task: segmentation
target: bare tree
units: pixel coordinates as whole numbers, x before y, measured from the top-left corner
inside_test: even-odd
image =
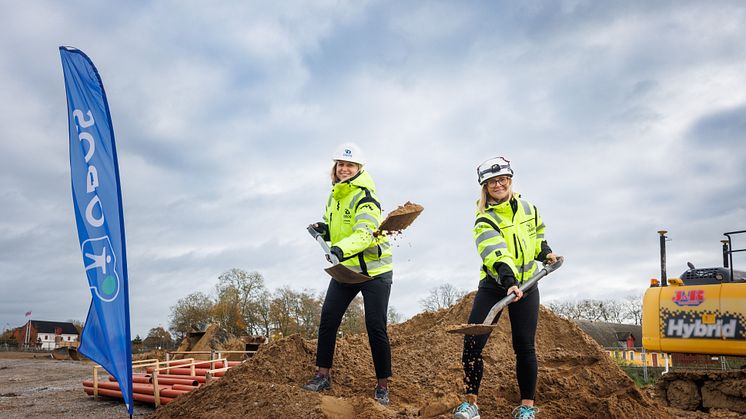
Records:
[[[255,313],[257,320],[255,323],[249,325],[252,334],[260,334],[269,337],[272,331],[272,319],[270,314],[270,310],[272,301],[272,296],[270,292],[265,289],[257,296],[255,309]]]
[[[145,347],[149,349],[171,349],[173,346],[173,340],[171,334],[167,331],[161,326],[150,329],[148,336],[141,342]]]
[[[451,306],[460,300],[467,293],[464,291],[456,288],[448,283],[431,289],[429,295],[419,302],[424,311],[434,311]]]
[[[284,336],[288,336],[292,334],[299,333],[299,326],[294,314],[294,309],[296,305],[297,293],[288,287],[283,288],[275,291],[275,295],[270,304],[269,314],[273,328]]]
[[[299,327],[299,331],[305,338],[317,338],[321,312],[321,301],[313,295],[312,291],[306,290],[304,288],[303,292],[297,294],[298,299],[297,300],[295,310],[295,315]]]
[[[557,315],[570,320],[573,320],[578,318],[575,308],[575,303],[568,301],[558,301],[556,302],[551,302],[546,304],[547,308]]]
[[[224,328],[237,335],[242,335],[253,332],[261,321],[258,311],[258,301],[265,289],[263,276],[257,272],[250,273],[238,268],[232,268],[219,276],[216,288],[220,315],[215,315],[225,323]]]
[[[339,330],[344,335],[349,335],[365,332],[364,303],[362,297],[358,294],[349,305],[343,317]]]
[[[201,326],[205,325],[213,320],[212,314],[214,303],[212,299],[207,295],[201,292],[195,292],[177,301],[175,305],[171,307],[171,312],[169,329],[181,340],[194,326]]]
[[[395,307],[391,306],[389,306],[387,314],[387,320],[388,324],[396,324],[401,322],[401,318],[402,318],[401,314],[397,311]]]
[[[634,318],[630,313],[633,307],[626,302],[620,302],[616,300],[605,300],[585,299],[577,302],[569,301],[551,302],[546,306],[556,314],[571,320],[580,320],[599,321],[613,323],[624,323]]]
[[[631,322],[636,325],[640,325],[642,316],[642,296],[629,296],[625,298],[622,304],[623,310],[623,315],[626,320]]]

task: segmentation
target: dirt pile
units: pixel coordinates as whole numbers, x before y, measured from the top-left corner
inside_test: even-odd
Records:
[[[465,322],[473,300],[473,292],[458,304],[434,313],[423,313],[390,329],[394,375],[390,383],[392,405],[385,407],[378,404],[371,398],[375,381],[367,338],[364,334],[338,339],[332,390],[323,394],[310,393],[299,388],[315,371],[314,362],[315,342],[292,336],[264,346],[252,359],[228,372],[223,379],[175,400],[155,413],[156,418],[196,417],[207,418],[252,416],[275,417],[328,417],[333,418],[366,417],[376,418],[397,417],[451,417],[449,410],[458,404],[462,393],[461,336],[447,333],[447,327]],[[536,403],[541,409],[540,416],[550,418],[605,417],[663,418],[671,417],[665,409],[640,392],[622,370],[617,367],[598,345],[571,323],[542,308],[537,339],[539,378]],[[483,418],[506,417],[519,400],[514,371],[515,360],[510,341],[510,323],[504,315],[485,349],[485,373],[480,395],[480,408]]]
[[[708,372],[704,371],[678,372],[663,375],[657,385],[657,391],[664,403],[676,408],[687,410],[697,410],[726,409],[746,415],[746,370],[728,372],[722,371]]]
[[[223,330],[216,324],[211,324],[203,331],[196,331],[190,332],[185,336],[176,352],[191,351],[239,351],[244,350],[244,345],[242,341],[231,334]],[[199,360],[210,360],[210,354],[176,354],[173,359],[179,359],[187,357]],[[243,359],[236,354],[234,357],[229,357],[230,360],[238,360]]]

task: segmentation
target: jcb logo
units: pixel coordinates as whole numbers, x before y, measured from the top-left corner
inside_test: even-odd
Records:
[[[679,306],[699,306],[704,300],[704,290],[693,290],[687,291],[677,290],[672,298],[672,301]]]

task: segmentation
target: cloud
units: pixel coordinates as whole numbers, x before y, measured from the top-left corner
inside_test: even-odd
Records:
[[[193,2],[132,3],[128,7],[85,1],[64,4],[38,1],[15,5],[0,17],[0,80],[7,99],[0,107],[0,324],[21,325],[28,310],[47,319],[84,318],[89,302],[72,213],[64,91],[57,45],[73,45],[85,51],[98,66],[108,95],[118,147],[128,247],[133,333],[146,334],[151,327],[168,324],[169,306],[193,291],[211,292],[220,273],[234,267],[262,272],[269,287],[326,289],[325,260],[304,227],[320,218],[329,188],[330,154],[338,143],[355,140],[366,151],[385,211],[410,199],[425,206],[425,212],[396,244],[394,286],[390,303],[408,318],[420,310],[418,300],[444,282],[465,290],[477,287],[479,265],[471,232],[478,189],[474,167],[489,156],[506,155],[516,168],[516,189],[538,206],[549,228],[550,245],[568,258],[565,266],[541,285],[544,300],[585,297],[604,298],[641,293],[659,269],[657,229],[669,229],[669,271],[683,271],[687,259],[699,266],[718,266],[721,233],[739,229],[745,214],[742,140],[746,88],[743,76],[744,7],[739,2],[631,2],[612,4],[579,1],[492,4],[367,2],[262,3],[230,2],[207,7]]]

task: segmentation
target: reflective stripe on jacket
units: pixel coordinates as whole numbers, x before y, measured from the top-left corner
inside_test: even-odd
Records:
[[[333,187],[327,202],[324,221],[328,226],[331,245],[339,247],[344,253],[342,264],[355,271],[371,276],[375,276],[393,270],[393,264],[391,246],[386,236],[373,237],[373,232],[377,230],[382,220],[381,209],[375,193],[375,185],[369,174],[363,170],[349,180],[336,183]]]
[[[521,283],[529,279],[540,266],[535,260],[542,251],[542,244],[545,240],[545,226],[535,206],[515,193],[511,200],[498,204],[489,205],[482,214],[477,210],[473,232],[477,250],[482,260],[481,280],[489,276],[500,282],[494,267],[497,262],[502,262],[511,268],[517,281]]]

